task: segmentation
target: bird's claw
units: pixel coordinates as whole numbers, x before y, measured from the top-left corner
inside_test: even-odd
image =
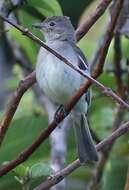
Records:
[[[56,124],[58,124],[61,117],[66,117],[68,114],[68,112],[66,111],[64,106],[62,105],[60,105],[56,111],[54,116],[54,120]]]

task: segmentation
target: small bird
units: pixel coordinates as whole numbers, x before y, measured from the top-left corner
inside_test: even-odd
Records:
[[[86,80],[85,78],[64,63],[48,51],[41,47],[38,55],[36,69],[36,78],[39,85],[51,102],[56,105],[64,105],[69,99],[79,88]],[[68,60],[71,63],[75,66],[90,74],[89,68],[85,57],[80,49],[76,45],[76,39],[74,27],[72,25],[69,17],[65,16],[53,16],[46,18],[46,20],[38,24],[35,24],[34,27],[39,28],[43,32],[45,40],[46,40],[46,44]],[[85,163],[87,161],[98,161],[98,155],[91,136],[88,125],[87,118],[87,112],[90,102],[91,97],[90,96],[90,91],[87,91],[81,98],[73,109],[71,113],[72,118],[75,129],[75,132],[77,141],[78,153],[79,159],[81,163]]]

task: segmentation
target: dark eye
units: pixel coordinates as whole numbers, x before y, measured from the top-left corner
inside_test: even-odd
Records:
[[[53,21],[49,23],[50,26],[54,26],[55,25],[55,21],[54,23]]]

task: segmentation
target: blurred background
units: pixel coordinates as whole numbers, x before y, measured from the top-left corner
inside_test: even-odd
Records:
[[[28,38],[22,35],[19,31],[0,20],[0,107],[0,118],[2,119],[4,113],[8,105],[11,96],[17,87],[20,81],[33,70],[35,69],[37,53],[40,47]],[[97,165],[91,164],[81,167],[72,173],[61,185],[54,188],[56,190],[60,189],[79,190],[85,189],[94,190],[123,190],[125,186],[126,182],[128,166],[129,146],[129,135],[127,134],[117,140],[113,147],[108,147],[100,153],[100,161]],[[63,149],[56,160],[53,152],[56,151],[52,144],[54,136],[52,136],[26,161],[11,172],[0,179],[0,190],[18,190],[22,189],[26,190],[31,189],[52,173],[53,169],[62,168],[66,163],[70,163],[77,158],[76,148],[73,129],[65,126],[62,134],[56,130],[55,135],[61,135],[63,142]],[[100,1],[98,0],[83,0],[79,1],[69,0],[19,0],[1,0],[0,5],[0,12],[14,21],[28,29],[43,40],[42,33],[31,28],[32,24],[44,20],[46,16],[59,15],[65,15],[69,16],[75,28],[85,20],[89,14],[93,12]],[[23,150],[33,142],[43,128],[47,127],[48,123],[48,114],[44,105],[45,99],[41,100],[42,94],[36,85],[25,93],[22,99],[5,138],[2,146],[0,150],[0,163],[2,164],[15,158]],[[111,88],[125,100],[128,101],[129,89],[129,43],[128,36],[129,26],[128,15],[129,11],[124,9],[122,14],[126,15],[124,22],[120,21],[109,50],[106,61],[103,74],[97,79],[105,85]],[[89,112],[89,122],[95,136],[96,143],[108,136],[111,132],[117,128],[128,119],[128,113],[109,98],[100,93],[97,87],[93,85],[92,90],[93,97],[91,106]],[[84,38],[77,43],[82,50],[93,68],[97,59],[99,48],[103,42],[103,38],[107,25],[110,20],[110,14],[108,9],[105,14],[101,17]],[[59,142],[54,139],[58,146]]]

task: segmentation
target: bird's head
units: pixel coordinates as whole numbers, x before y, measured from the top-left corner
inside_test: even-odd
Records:
[[[75,32],[74,27],[73,27],[69,18],[70,17],[64,16],[51,16],[53,17],[49,17],[42,22],[37,24],[34,24],[33,27],[40,29],[44,34],[46,41],[65,40],[72,41],[76,41],[75,36]]]

